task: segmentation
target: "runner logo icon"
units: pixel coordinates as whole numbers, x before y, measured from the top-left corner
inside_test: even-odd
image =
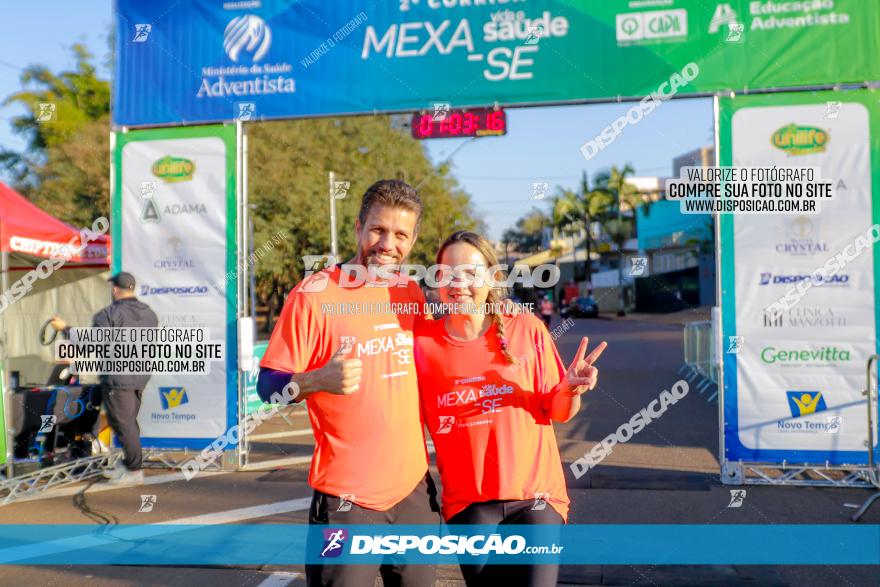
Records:
[[[320,554],[320,558],[334,558],[340,556],[343,551],[344,543],[348,536],[348,532],[343,529],[329,529],[323,529],[324,538],[324,542],[322,550]]]
[[[440,423],[438,427],[437,434],[447,434],[453,429],[455,422],[455,416],[445,416],[440,418]]]

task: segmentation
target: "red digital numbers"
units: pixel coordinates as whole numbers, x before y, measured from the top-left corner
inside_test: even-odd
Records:
[[[483,136],[496,136],[506,134],[506,115],[504,110],[496,110],[488,108],[476,108],[467,110],[453,109],[444,113],[445,115],[436,117],[431,113],[423,114],[417,113],[413,115],[411,124],[412,136],[417,139],[442,138],[453,138]]]
[[[464,115],[464,121],[462,129],[463,133],[470,136],[474,132],[477,127],[477,117],[473,113],[467,112]]]
[[[506,130],[505,126],[505,116],[503,111],[496,111],[489,114],[489,125],[488,125],[491,130],[498,131]]]
[[[426,136],[430,135],[432,127],[432,116],[427,114],[420,116],[418,127],[418,131],[421,136]],[[415,129],[415,124],[413,126]]]

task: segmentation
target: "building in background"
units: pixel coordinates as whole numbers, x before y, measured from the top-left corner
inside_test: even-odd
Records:
[[[679,210],[679,203],[662,199],[663,190],[660,186],[660,197],[647,208],[638,208],[637,215],[638,256],[646,260],[644,275],[636,278],[636,310],[646,312],[665,312],[715,304],[714,218],[710,214],[682,214]],[[683,167],[714,167],[714,148],[707,145],[673,159],[673,176],[678,177]]]
[[[513,294],[524,301],[535,301],[548,293],[556,304],[569,302],[571,298],[593,295],[602,313],[612,313],[618,310],[620,291],[622,285],[625,311],[652,312],[669,312],[715,304],[714,219],[708,214],[680,214],[679,203],[665,200],[665,178],[656,176],[636,176],[627,180],[638,192],[644,203],[635,209],[623,207],[622,216],[635,219],[632,236],[623,243],[623,264],[621,268],[618,246],[604,229],[603,221],[597,220],[590,225],[590,272],[587,280],[586,231],[582,228],[574,233],[561,234],[553,227],[545,227],[542,234],[542,251],[526,256],[504,255],[511,263],[532,268],[545,263],[555,263],[560,270],[560,279],[554,287],[546,289],[515,288]],[[677,157],[672,160],[673,176],[678,177],[683,167],[714,167],[714,147],[704,146]]]
[[[704,146],[674,158],[673,161],[673,177],[680,177],[681,167],[701,167],[706,168],[715,166],[715,155],[714,146]]]

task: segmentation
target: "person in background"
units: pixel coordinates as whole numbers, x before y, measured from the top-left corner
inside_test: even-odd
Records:
[[[142,455],[139,426],[137,420],[144,388],[151,377],[150,373],[124,375],[100,375],[102,401],[110,426],[122,445],[124,459],[116,461],[116,467],[103,473],[111,484],[143,484]],[[145,303],[137,299],[135,293],[136,280],[130,273],[120,272],[110,277],[112,303],[95,314],[92,321],[92,327],[158,327],[158,319],[154,311]],[[68,333],[70,328],[60,317],[54,316],[50,324],[56,331]]]
[[[439,320],[421,322],[416,326],[415,359],[425,423],[433,439],[442,483],[442,514],[448,524],[563,524],[567,517],[569,500],[552,422],[567,422],[580,410],[580,395],[597,385],[598,369],[592,366],[607,345],[603,342],[587,357],[588,338],[583,338],[572,364],[565,369],[549,332],[533,314],[510,315],[496,310],[502,293],[491,285],[502,279],[487,272],[498,263],[490,242],[474,232],[460,231],[451,235],[438,250],[437,264],[465,268],[449,280],[447,275],[440,282],[450,282],[439,289],[441,301],[457,308],[485,308],[486,311],[454,312]],[[556,586],[559,566],[551,561],[541,565],[462,564],[462,572],[468,586]]]
[[[549,295],[545,295],[542,300],[540,304],[540,310],[541,318],[544,322],[546,327],[549,329],[554,309],[553,303],[550,299]]]

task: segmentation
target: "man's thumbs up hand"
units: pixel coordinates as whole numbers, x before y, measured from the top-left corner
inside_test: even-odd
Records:
[[[362,363],[360,359],[346,359],[344,355],[352,349],[347,345],[343,344],[324,367],[319,370],[320,374],[318,384],[319,388],[330,393],[341,395],[351,395],[359,390],[362,370]]]

